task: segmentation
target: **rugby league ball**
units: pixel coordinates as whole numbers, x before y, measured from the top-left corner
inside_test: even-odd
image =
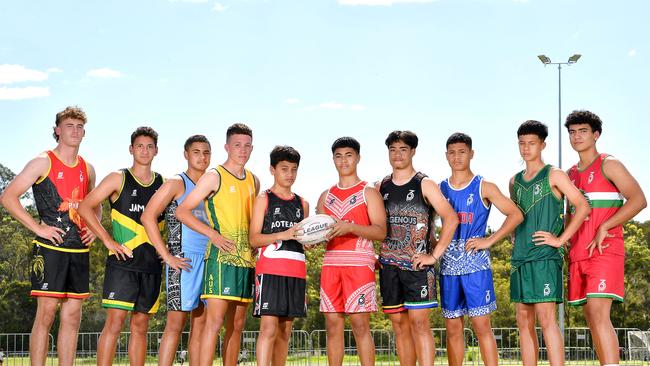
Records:
[[[328,215],[322,214],[318,214],[313,216],[308,217],[300,222],[299,224],[298,234],[296,238],[299,242],[305,246],[312,246],[324,242],[326,237],[329,233],[332,225],[336,222],[333,218]]]

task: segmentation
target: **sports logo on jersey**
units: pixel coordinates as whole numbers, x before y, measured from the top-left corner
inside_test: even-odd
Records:
[[[544,296],[549,296],[551,291],[550,286],[550,284],[546,283],[548,284],[545,284],[543,292]]]
[[[331,198],[329,202],[329,205],[331,205],[335,202],[335,198]]]
[[[600,279],[600,282],[598,286],[598,291],[601,292],[605,291],[606,287],[606,280],[604,279]]]
[[[276,207],[274,210],[273,216],[274,215],[279,215],[281,210],[279,207]]]
[[[541,194],[541,186],[538,182],[537,184],[535,184],[533,192],[534,195],[538,195]]]
[[[357,196],[355,195],[353,196],[352,196],[349,202],[350,206],[351,205],[355,204],[357,200]]]
[[[468,195],[470,196],[467,198],[466,205],[469,206],[473,203],[474,199],[473,197],[473,193]]]
[[[84,177],[83,172],[80,172],[80,174],[79,178],[80,182],[83,182],[84,181]]]
[[[360,294],[358,301],[358,303],[360,306],[364,306],[365,304],[365,294]]]
[[[488,303],[489,303],[491,298],[491,295],[489,290],[486,291],[485,302]]]
[[[115,295],[115,292],[110,292],[108,298],[110,300],[114,299]]]
[[[591,171],[588,178],[588,184],[591,184],[593,182],[594,176],[594,171]]]
[[[388,200],[389,194],[390,193],[385,193],[383,197],[384,202],[385,201]]]
[[[41,290],[47,290],[48,288],[49,283],[44,283],[41,288]]]
[[[229,191],[231,193],[235,193],[236,191],[236,190],[235,186],[230,186]]]
[[[302,209],[298,208],[296,210],[296,218],[299,218],[301,215],[301,210]]]
[[[138,196],[137,195],[137,189],[134,189],[132,192],[131,196],[134,197]]]
[[[420,286],[422,287],[421,292],[420,294],[421,298],[426,298],[428,294],[428,289],[426,285],[424,286]]]
[[[225,295],[230,294],[230,287],[226,287],[224,288],[222,293]]]
[[[60,180],[64,179],[64,176],[62,171],[59,171],[57,175],[57,178],[55,179]]]
[[[409,190],[409,192],[406,197],[406,201],[408,202],[412,200],[413,200],[414,196],[414,190]]]

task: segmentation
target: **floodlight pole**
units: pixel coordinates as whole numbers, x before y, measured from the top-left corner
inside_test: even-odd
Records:
[[[550,58],[544,55],[538,56],[538,59],[545,65],[558,65],[558,168],[562,169],[562,129],[561,95],[561,75],[562,65],[567,65],[569,66],[577,62],[581,55],[579,54],[575,54],[569,58],[567,62],[551,62]],[[558,307],[558,320],[562,336],[564,337],[565,324],[564,313],[564,303],[560,303]]]

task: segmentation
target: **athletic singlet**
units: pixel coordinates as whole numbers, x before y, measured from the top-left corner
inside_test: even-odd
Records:
[[[268,274],[306,279],[306,270],[304,250],[302,244],[295,240],[288,240],[273,243],[263,247],[258,248],[258,256],[256,266],[256,274]],[[279,197],[270,190],[266,191],[268,201],[263,223],[262,234],[271,234],[285,231],[301,221],[304,217],[302,198],[294,194],[293,198],[286,200]]]
[[[81,231],[86,225],[77,212],[79,204],[86,196],[88,192],[88,176],[87,165],[84,159],[78,155],[76,165],[68,166],[63,162],[51,151],[47,151],[49,162],[49,169],[47,174],[32,185],[34,199],[41,222],[47,225],[59,228],[66,232],[63,236],[63,243],[56,245],[46,238],[36,237],[34,242],[45,247],[56,250],[76,252],[88,252],[89,248],[84,245],[81,240]]]
[[[394,265],[404,270],[413,270],[412,258],[415,253],[429,253],[431,249],[431,229],[433,225],[432,220],[434,216],[432,207],[426,202],[422,192],[422,180],[427,176],[419,171],[406,184],[396,185],[392,180],[392,175],[385,177],[380,186],[380,192],[383,198],[387,215],[387,237],[382,243],[379,261],[385,265]]]
[[[176,216],[176,208],[183,202],[187,196],[195,187],[194,183],[184,172],[179,174],[182,179],[184,186],[184,192],[177,200],[173,200],[167,207],[165,211],[165,218],[168,228],[168,246],[172,255],[177,255],[183,253],[204,254],[209,240],[207,237],[191,229],[179,221]],[[202,222],[209,225],[204,203],[202,202],[192,210],[192,214]]]
[[[563,221],[564,203],[563,199],[556,197],[550,185],[551,165],[546,165],[529,182],[523,178],[524,171],[520,172],[515,176],[513,190],[513,200],[524,214],[524,221],[515,228],[515,240],[511,262],[515,266],[528,262],[543,260],[556,260],[561,261],[563,256],[563,247],[557,248],[547,245],[536,245],[533,241],[533,234],[537,231],[547,231],[558,237],[563,232]]]
[[[323,206],[326,214],[359,225],[369,226],[370,224],[365,197],[365,190],[367,182],[361,181],[351,187],[345,188],[340,188],[336,185],[330,188],[327,193]],[[374,269],[375,261],[373,244],[370,240],[350,234],[346,234],[332,239],[327,244],[323,260],[323,266],[369,266]]]
[[[163,179],[157,172],[152,172],[153,178],[152,182],[146,185],[138,181],[128,168],[121,170],[123,176],[122,187],[116,200],[110,202],[113,233],[114,240],[132,250],[133,258],[118,260],[113,252],[109,252],[106,264],[130,271],[152,273],[161,273],[162,268],[161,261],[154,247],[151,243],[140,220],[141,215],[150,199],[163,183]],[[161,231],[164,226],[164,215],[160,215],[157,220]]]
[[[211,227],[226,238],[234,242],[236,249],[234,253],[225,252],[210,243],[207,247],[206,259],[212,251],[217,251],[216,256],[218,262],[233,266],[255,268],[255,262],[249,242],[249,225],[252,212],[252,208],[256,193],[254,177],[250,171],[246,170],[242,179],[236,177],[221,165],[214,169],[220,176],[220,184],[217,188],[217,192],[206,200],[206,210]]]
[[[601,154],[589,166],[580,171],[576,164],[569,171],[569,177],[577,188],[581,190],[586,197],[591,207],[591,212],[589,216],[583,223],[570,240],[571,245],[569,255],[571,263],[589,258],[589,252],[586,247],[594,238],[600,225],[616,213],[624,203],[624,197],[617,188],[606,176],[603,169],[604,161],[610,156],[606,154]],[[622,224],[608,230],[613,237],[605,238],[603,244],[610,245],[605,251],[617,255],[625,255]],[[575,212],[575,207],[571,206],[569,210],[569,216]]]
[[[458,214],[459,224],[452,239],[441,260],[441,275],[460,275],[472,273],[491,268],[489,250],[481,250],[471,253],[466,253],[465,246],[467,240],[473,238],[481,238],[485,236],[491,205],[486,206],[481,193],[483,177],[477,174],[467,185],[459,189],[453,188],[447,178],[439,184],[442,193]]]

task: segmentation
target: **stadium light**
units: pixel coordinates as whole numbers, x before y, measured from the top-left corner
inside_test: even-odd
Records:
[[[551,59],[544,55],[539,55],[537,56],[542,63],[546,65],[551,63]]]
[[[575,63],[580,59],[581,55],[579,54],[575,54],[568,59],[568,63],[571,64]]]

